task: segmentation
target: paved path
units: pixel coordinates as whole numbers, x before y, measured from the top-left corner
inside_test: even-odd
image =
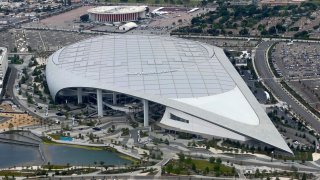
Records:
[[[270,72],[266,58],[266,53],[268,49],[274,42],[262,42],[257,49],[256,52],[254,63],[259,76],[265,84],[272,92],[276,97],[282,101],[286,102],[292,109],[295,113],[304,118],[304,120],[310,124],[316,131],[320,132],[320,124],[318,120],[319,119],[313,116],[309,111],[293,98],[284,90],[280,84],[273,79],[273,75],[272,72]]]

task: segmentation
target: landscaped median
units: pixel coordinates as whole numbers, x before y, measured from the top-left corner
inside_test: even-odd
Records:
[[[0,177],[6,177],[3,179],[10,179],[14,177],[25,177],[29,178],[30,177],[35,177],[39,178],[42,177],[48,177],[48,173],[53,173],[52,177],[53,176],[58,175],[65,175],[82,174],[86,174],[98,171],[98,170],[100,170],[95,167],[80,167],[74,166],[74,167],[62,165],[56,165],[46,164],[48,165],[38,166],[36,168],[29,166],[28,166],[21,168],[16,168],[4,170],[0,170]]]

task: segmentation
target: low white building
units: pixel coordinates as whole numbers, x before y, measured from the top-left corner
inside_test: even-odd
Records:
[[[137,27],[139,26],[137,24],[133,22],[128,22],[130,23],[127,23],[119,27],[119,30],[128,31]]]

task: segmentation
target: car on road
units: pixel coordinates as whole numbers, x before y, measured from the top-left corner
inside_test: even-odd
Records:
[[[96,131],[101,131],[101,128],[97,127],[93,127],[92,129]]]
[[[63,116],[63,113],[59,112],[57,112],[56,115],[59,116]]]

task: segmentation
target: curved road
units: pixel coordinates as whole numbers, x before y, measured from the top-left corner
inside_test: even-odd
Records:
[[[295,113],[304,118],[306,122],[307,122],[318,132],[320,132],[320,123],[317,118],[312,115],[308,110],[303,107],[294,99],[283,90],[281,85],[273,78],[273,74],[272,73],[268,67],[266,56],[266,53],[269,47],[274,43],[276,42],[273,41],[270,41],[266,42],[262,42],[258,47],[256,50],[255,59],[255,67],[257,71],[258,75],[265,84],[272,92],[278,99],[287,103]]]
[[[8,69],[9,68],[11,69],[6,86],[6,90],[5,94],[10,97],[9,98],[5,100],[9,100],[11,101],[16,105],[18,105],[20,109],[27,112],[31,115],[40,119],[44,118],[40,116],[35,113],[24,107],[14,95],[14,92],[13,92],[15,89],[14,85],[16,77],[17,77],[18,71],[13,65],[9,65]]]

